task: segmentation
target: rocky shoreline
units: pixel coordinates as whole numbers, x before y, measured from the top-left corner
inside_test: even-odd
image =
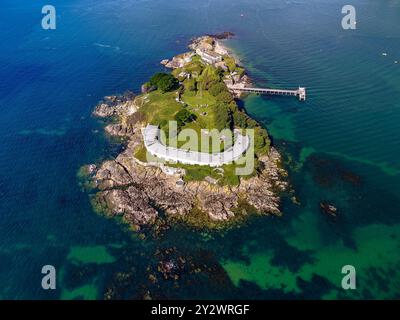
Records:
[[[119,216],[135,230],[139,230],[157,224],[158,220],[168,218],[189,221],[208,221],[218,225],[252,213],[280,215],[280,193],[286,189],[288,184],[285,180],[287,173],[281,166],[281,156],[275,148],[271,147],[269,153],[258,158],[259,169],[255,175],[246,178],[240,177],[239,185],[233,186],[215,184],[205,180],[183,182],[182,175],[166,173],[164,165],[156,165],[142,162],[134,156],[143,143],[141,131],[145,124],[137,112],[141,106],[138,98],[129,92],[121,96],[106,97],[93,111],[94,116],[106,119],[113,119],[113,123],[106,125],[105,130],[108,134],[126,138],[127,144],[125,150],[114,159],[106,161],[98,165],[91,164],[82,168],[90,182],[91,189],[95,191],[92,200],[93,206],[99,211],[108,216]],[[171,60],[176,61],[187,58],[190,54],[185,54]],[[199,222],[196,226],[207,226],[207,222]],[[189,48],[195,47],[198,40],[194,40]]]

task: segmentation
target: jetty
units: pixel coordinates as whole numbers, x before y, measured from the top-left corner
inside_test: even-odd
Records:
[[[305,101],[306,99],[306,88],[302,87],[297,88],[299,89],[291,90],[280,89],[264,88],[246,87],[242,85],[228,85],[228,89],[234,92],[235,93],[247,92],[248,93],[254,93],[272,95],[292,96],[296,96],[301,101]]]

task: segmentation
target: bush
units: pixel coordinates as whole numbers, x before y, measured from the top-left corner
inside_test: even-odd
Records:
[[[246,127],[249,128],[254,128],[258,126],[258,125],[257,121],[249,117],[247,117]]]
[[[224,59],[224,61],[228,68],[230,72],[231,72],[235,71],[236,67],[236,63],[234,58],[227,56],[225,56]]]
[[[151,86],[156,86],[160,91],[165,92],[172,90],[177,88],[178,84],[179,84],[178,81],[173,75],[165,73],[156,73],[156,74],[152,76],[149,82]]]
[[[143,84],[143,88],[148,89],[152,86],[150,82],[146,82]]]
[[[231,116],[229,110],[229,109],[226,105],[222,104],[219,104],[215,106],[215,127],[220,131],[226,128],[230,128],[231,126]]]
[[[185,90],[193,92],[197,90],[197,87],[196,80],[192,78],[190,79],[188,79],[184,81],[184,84]]]
[[[239,111],[239,109],[237,104],[234,100],[232,101],[228,104],[228,108],[229,107],[231,113],[234,113]]]
[[[159,127],[162,128],[168,125],[168,121],[165,119],[164,119],[159,123]]]
[[[214,67],[210,65],[206,66],[201,75],[199,80],[201,83],[201,88],[205,89],[209,89],[213,84],[220,82],[220,76],[218,70]]]
[[[155,74],[151,77],[149,82],[147,82],[151,85],[157,86],[159,81],[164,77],[168,75],[167,73],[157,73]]]
[[[224,83],[220,82],[219,82],[212,85],[209,90],[210,94],[215,97],[219,95],[221,92],[226,91],[226,87]]]
[[[270,144],[270,140],[266,131],[266,130],[260,127],[256,127],[255,129],[254,144],[255,152],[258,154],[269,152]]]
[[[162,91],[162,92],[166,92],[177,88],[178,86],[178,82],[171,74],[169,77],[165,77],[160,80],[158,84],[158,89]]]
[[[223,103],[228,104],[233,101],[233,97],[231,93],[227,91],[223,91],[216,96],[217,101]]]
[[[203,69],[203,66],[201,62],[200,61],[196,61],[192,60],[192,62],[188,63],[184,68],[185,71],[188,72],[194,76],[198,76],[202,73]]]
[[[236,127],[245,128],[247,127],[247,117],[245,113],[241,111],[238,111],[233,114],[233,118],[234,124]]]
[[[241,78],[245,73],[245,69],[240,67],[236,67],[236,70],[235,70],[238,74]]]
[[[185,108],[183,109],[182,109],[175,115],[175,119],[177,122],[178,127],[182,127],[183,126],[187,123],[194,121],[196,118],[196,116],[190,112]]]

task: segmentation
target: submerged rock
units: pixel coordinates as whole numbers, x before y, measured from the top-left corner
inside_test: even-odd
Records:
[[[326,201],[322,201],[320,204],[320,208],[322,212],[332,217],[337,217],[337,208],[331,204],[330,204]]]
[[[362,178],[358,175],[350,171],[344,170],[345,169],[341,170],[340,174],[343,180],[348,182],[354,185],[360,185],[362,182]]]
[[[158,270],[163,276],[166,279],[171,278],[176,279],[180,276],[176,273],[178,269],[178,268],[177,264],[172,260],[167,260],[169,261],[160,261],[159,263]]]
[[[221,40],[228,39],[229,39],[235,36],[236,35],[232,32],[228,31],[224,31],[224,32],[217,34],[209,34],[208,36],[212,37],[213,38]]]

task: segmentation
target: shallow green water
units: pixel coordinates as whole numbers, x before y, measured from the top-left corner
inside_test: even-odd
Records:
[[[398,298],[400,291],[399,275],[400,257],[400,166],[399,161],[400,83],[400,46],[400,1],[354,0],[358,18],[357,31],[346,31],[340,28],[342,1],[333,0],[296,1],[260,0],[228,1],[161,1],[59,0],[54,3],[60,15],[57,30],[49,33],[39,27],[41,4],[6,0],[0,13],[2,51],[0,55],[0,258],[0,298],[13,299],[97,299],[106,297],[139,299],[149,294],[154,298],[240,298],[263,299],[298,298]],[[101,123],[89,116],[92,108],[103,96],[131,89],[137,91],[152,73],[161,70],[160,60],[184,51],[189,39],[193,36],[232,30],[237,36],[229,42],[257,84],[283,88],[307,86],[309,99],[303,104],[291,98],[248,97],[244,104],[247,111],[266,126],[285,161],[299,204],[294,204],[288,195],[282,202],[283,217],[252,217],[239,227],[224,231],[192,230],[180,225],[173,226],[157,238],[140,239],[119,222],[96,215],[91,208],[88,195],[80,189],[77,173],[80,166],[116,156],[121,145],[104,137]],[[177,280],[165,279],[158,271],[159,261],[176,260],[181,256],[187,261]],[[57,269],[57,291],[44,291],[41,287],[41,266],[52,263]],[[357,290],[347,291],[341,289],[341,268],[349,263],[357,269]],[[323,200],[331,202],[340,210],[336,222],[320,212],[319,203]]]

